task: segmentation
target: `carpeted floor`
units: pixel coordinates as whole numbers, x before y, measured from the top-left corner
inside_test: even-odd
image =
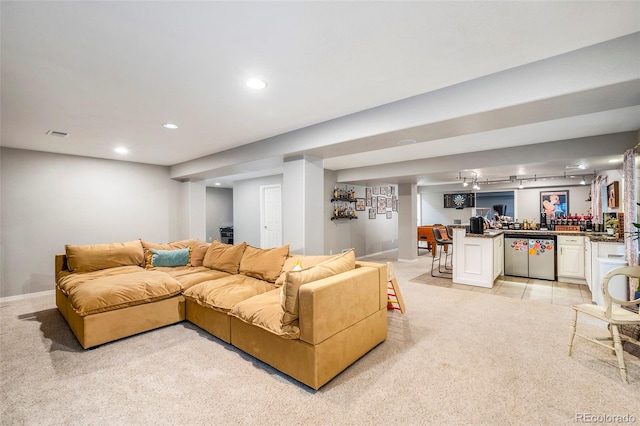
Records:
[[[434,424],[509,425],[572,424],[588,415],[633,416],[640,423],[640,360],[626,353],[630,385],[621,382],[615,359],[607,350],[577,339],[573,357],[565,355],[571,311],[569,307],[434,286],[402,279],[400,284],[407,308],[406,315],[390,310],[388,339],[317,392],[300,384],[186,322],[83,351],[55,307],[52,294],[0,304],[0,424],[67,424],[72,425],[155,424],[188,425],[213,424],[316,424],[321,425]],[[606,329],[589,321],[581,329],[607,334]]]

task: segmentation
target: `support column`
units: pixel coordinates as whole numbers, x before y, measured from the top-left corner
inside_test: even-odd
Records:
[[[323,219],[324,197],[324,172],[322,159],[308,156],[301,156],[285,159],[283,167],[283,184],[282,197],[283,219],[283,242],[290,245],[290,253],[310,255],[319,255],[324,253],[324,224]]]
[[[188,211],[187,218],[188,224],[189,238],[197,238],[203,241],[206,241],[206,186],[204,181],[199,181],[197,182],[187,182],[186,184],[188,188]]]
[[[417,242],[417,184],[398,184],[398,191],[398,260],[401,261],[416,261],[418,257]]]

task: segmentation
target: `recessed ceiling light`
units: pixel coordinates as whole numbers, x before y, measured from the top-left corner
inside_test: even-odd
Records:
[[[412,139],[404,139],[406,140],[401,140],[396,143],[400,146],[402,146],[411,145],[416,143],[416,140]]]
[[[176,129],[179,127],[175,124],[171,123],[167,123],[163,124],[163,127],[169,129]]]
[[[216,186],[220,186],[223,185],[219,182],[215,182],[214,185]]]
[[[265,81],[258,79],[251,79],[247,80],[246,84],[249,88],[258,89],[263,89],[267,87],[267,83]]]
[[[128,154],[129,150],[127,148],[123,147],[117,147],[113,150],[117,153],[120,154]]]

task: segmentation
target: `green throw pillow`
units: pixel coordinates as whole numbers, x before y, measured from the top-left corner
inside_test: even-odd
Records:
[[[192,247],[190,246],[186,248],[173,250],[166,250],[150,249],[151,255],[151,262],[150,260],[151,267],[166,267],[189,266]]]

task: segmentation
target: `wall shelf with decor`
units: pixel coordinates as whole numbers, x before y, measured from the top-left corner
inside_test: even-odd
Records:
[[[356,205],[358,201],[356,194],[355,188],[348,189],[346,185],[343,188],[336,185],[332,194],[331,203],[333,203],[333,208],[331,220],[345,219],[350,220],[358,218],[356,211]]]

